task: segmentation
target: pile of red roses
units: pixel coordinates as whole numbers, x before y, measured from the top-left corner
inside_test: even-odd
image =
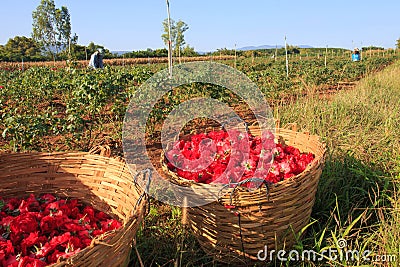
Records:
[[[46,194],[36,197],[32,194],[27,198],[14,198],[2,199],[0,196],[0,267],[19,266],[43,267],[56,262],[60,257],[67,258],[73,255],[88,246],[91,242],[93,238],[108,231],[120,228],[122,224],[103,212],[96,210],[92,206],[83,204],[79,201],[75,199],[60,199],[50,194]]]
[[[274,135],[268,131],[263,132],[261,136],[254,136],[249,133],[244,133],[237,130],[221,130],[193,135],[187,140],[180,140],[174,143],[171,148],[165,154],[165,162],[169,170],[176,173],[180,177],[200,183],[220,183],[225,184],[234,183],[238,183],[249,178],[260,178],[270,182],[275,183],[294,176],[304,171],[308,164],[310,164],[314,158],[313,153],[300,153],[299,149],[294,147],[280,144],[275,144],[274,139]],[[242,185],[250,187],[252,183]]]

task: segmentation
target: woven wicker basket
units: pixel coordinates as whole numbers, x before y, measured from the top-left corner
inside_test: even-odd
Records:
[[[50,266],[80,266],[84,267],[93,266],[124,266],[128,264],[133,241],[146,212],[147,198],[136,184],[132,175],[124,161],[117,158],[113,158],[82,152],[75,153],[28,153],[0,154],[0,195],[5,198],[10,197],[25,197],[32,193],[34,194],[51,193],[60,197],[67,197],[79,199],[85,203],[89,204],[98,209],[123,222],[123,226],[117,230],[111,231],[93,239],[92,244],[73,256]],[[135,178],[140,178],[138,174]]]
[[[204,206],[188,208],[188,221],[203,250],[219,261],[232,264],[243,264],[258,260],[257,256],[259,251],[264,250],[267,245],[267,251],[291,248],[296,241],[297,236],[301,229],[309,223],[318,183],[323,167],[326,150],[325,146],[317,136],[277,127],[275,135],[281,143],[293,146],[304,152],[311,152],[316,155],[314,161],[299,175],[272,185],[251,191],[243,187],[229,188],[218,196],[218,201],[214,201]],[[172,182],[192,188],[194,193],[210,196],[218,194],[216,187],[208,184],[201,184],[179,178],[163,166],[164,171]],[[249,127],[250,132],[254,135],[260,135],[258,128]],[[225,205],[235,206],[228,210]]]

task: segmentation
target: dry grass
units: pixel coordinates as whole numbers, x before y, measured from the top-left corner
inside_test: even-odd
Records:
[[[104,59],[104,65],[115,66],[126,66],[143,64],[147,64],[168,63],[168,57],[162,57],[160,58],[124,58],[108,59]],[[19,69],[23,67],[25,69],[32,67],[40,67],[47,66],[45,67],[63,68],[68,67],[68,61],[45,61],[43,62],[24,62],[23,64],[20,62],[0,62],[0,69]],[[213,60],[217,61],[230,60],[234,59],[234,56],[215,56],[211,57],[209,56],[199,56],[197,57],[181,57],[180,59],[176,58],[173,59],[175,63],[180,63],[195,61],[206,61]],[[79,60],[73,62],[74,66],[84,68],[88,66],[90,60]]]

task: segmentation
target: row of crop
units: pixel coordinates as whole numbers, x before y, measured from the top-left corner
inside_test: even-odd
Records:
[[[304,90],[311,88],[315,90],[323,90],[327,88],[331,88],[336,86],[341,82],[353,82],[370,73],[372,73],[396,61],[396,57],[371,58],[358,62],[353,62],[345,58],[339,58],[332,61],[325,65],[324,59],[304,60],[291,61],[288,68],[289,76],[287,73],[286,65],[284,60],[277,61],[263,62],[249,66],[245,64],[238,68],[246,72],[249,78],[255,82],[267,97],[274,99],[287,95],[291,95],[297,92],[302,94]]]
[[[92,135],[102,127],[107,124],[122,120],[125,113],[125,107],[135,87],[151,76],[153,72],[145,68],[109,68],[99,71],[60,69],[56,71],[43,67],[41,68],[31,68],[23,72],[0,72],[1,95],[0,106],[0,116],[1,120],[0,129],[3,139],[9,144],[9,148],[14,150],[25,149],[39,149],[43,146],[44,138],[51,136],[63,136],[63,140],[70,148],[87,149],[91,144]]]

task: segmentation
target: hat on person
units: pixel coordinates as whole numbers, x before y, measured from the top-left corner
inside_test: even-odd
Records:
[[[103,55],[104,53],[104,49],[100,48],[99,47],[98,52]]]
[[[360,50],[356,47],[355,49],[354,47],[354,51],[358,51]]]

